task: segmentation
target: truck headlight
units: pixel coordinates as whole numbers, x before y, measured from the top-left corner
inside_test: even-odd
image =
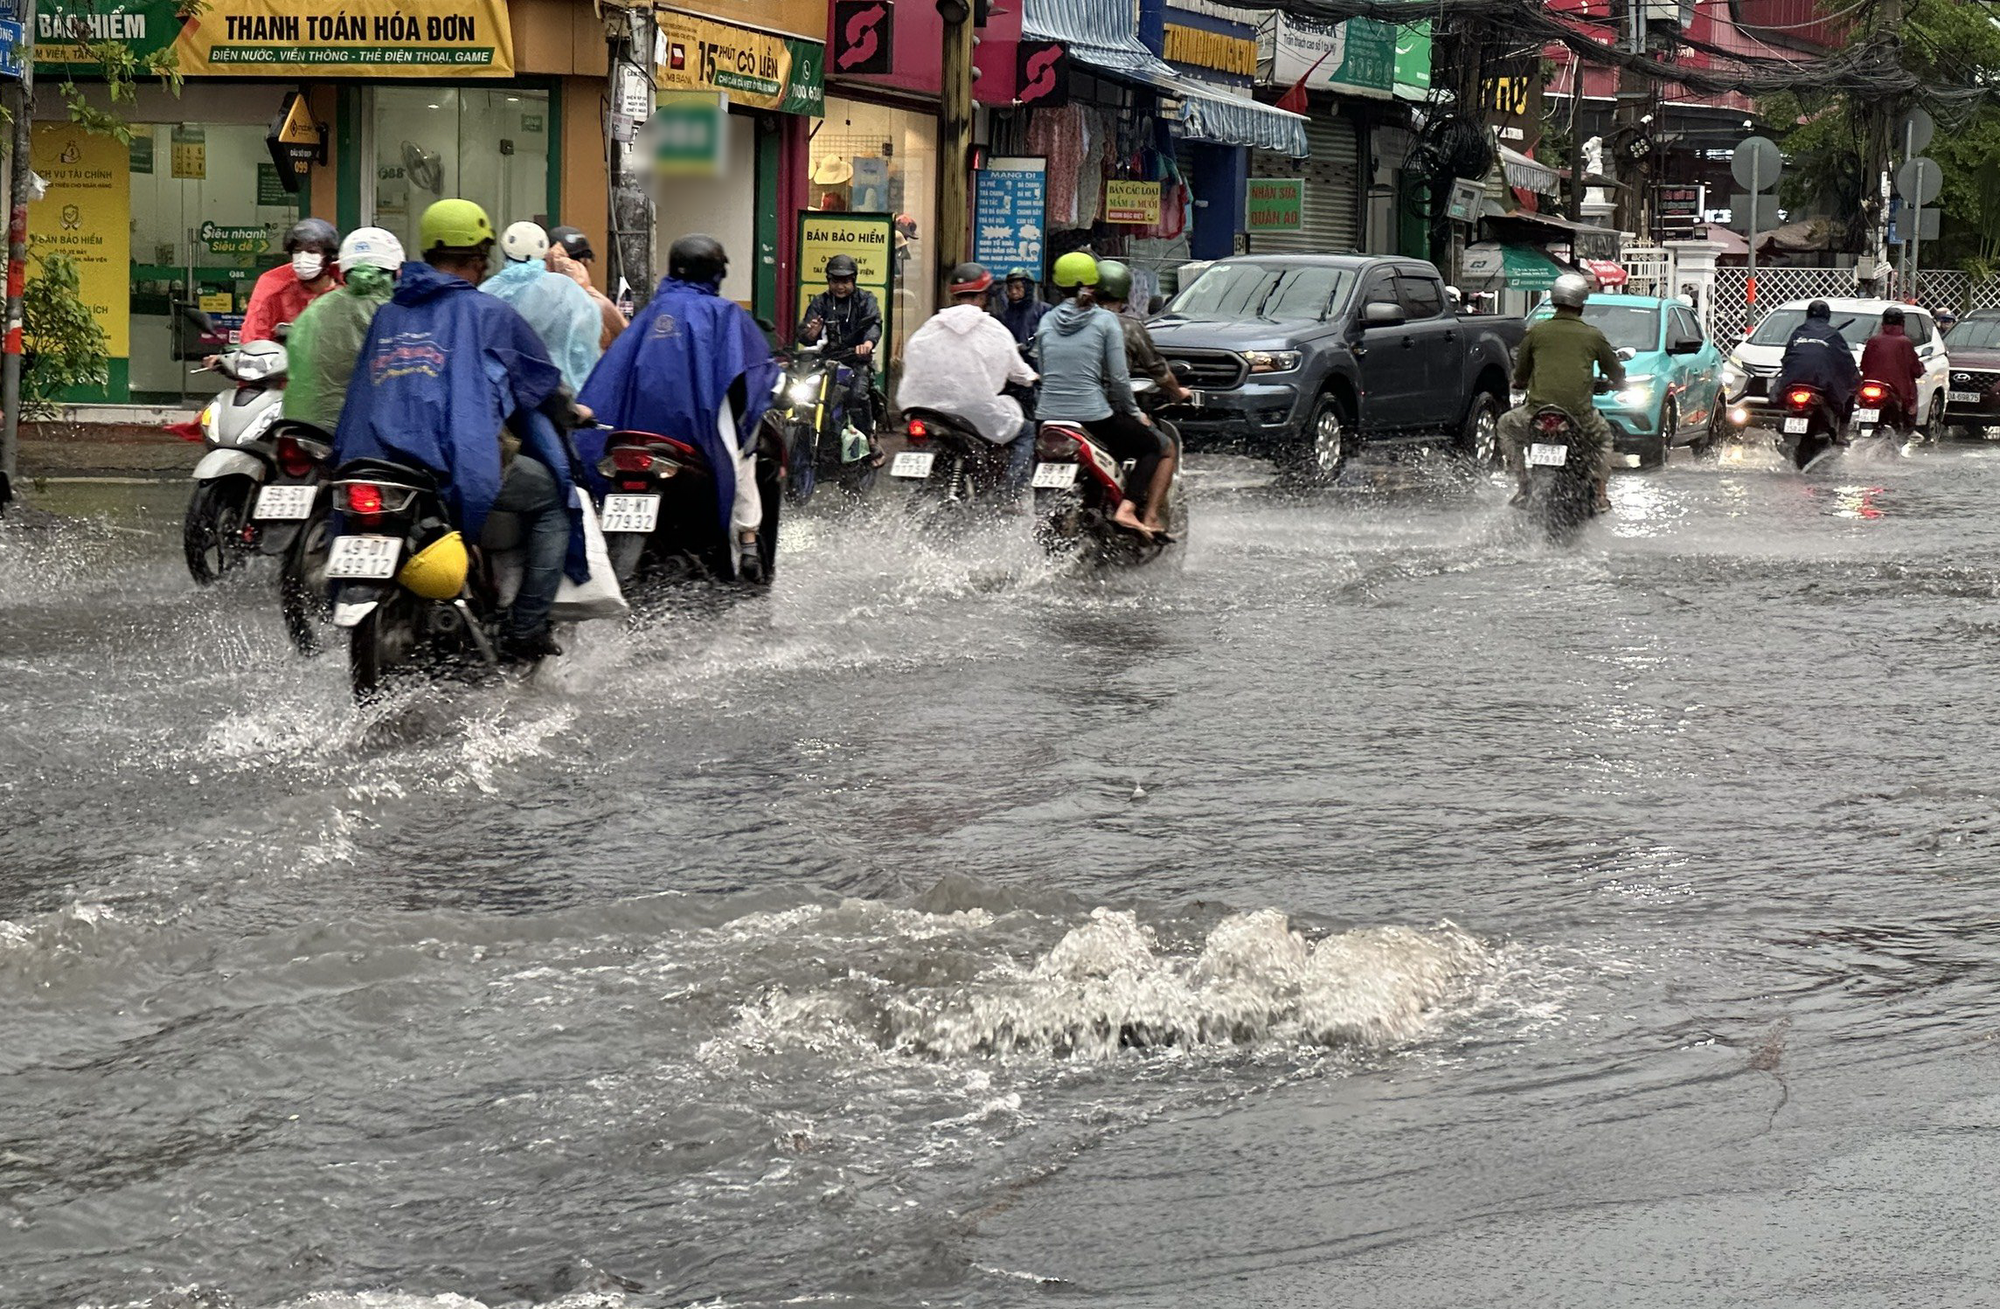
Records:
[[[1282,373],[1296,370],[1302,362],[1302,351],[1249,351],[1244,354],[1250,373]]]

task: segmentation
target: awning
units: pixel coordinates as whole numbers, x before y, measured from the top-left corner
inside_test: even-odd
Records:
[[[1623,266],[1613,261],[1597,259],[1584,259],[1579,262],[1584,270],[1595,277],[1601,289],[1607,290],[1625,285],[1629,280],[1629,274]]]
[[[1183,138],[1198,142],[1263,149],[1302,159],[1308,154],[1303,117],[1179,74],[1150,51],[1136,36],[1130,7],[1117,0],[1023,0],[1023,37],[1058,42],[1081,64],[1096,72],[1161,93],[1179,105],[1171,116]]]
[[[1565,270],[1546,254],[1534,247],[1493,242],[1479,242],[1465,248],[1462,267],[1467,282],[1503,282],[1512,289],[1527,291],[1548,290]]]
[[[1498,150],[1508,186],[1541,194],[1554,196],[1559,194],[1559,184],[1556,170],[1502,144]]]

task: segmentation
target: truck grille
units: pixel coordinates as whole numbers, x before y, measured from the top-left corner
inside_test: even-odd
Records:
[[[1160,352],[1171,368],[1182,363],[1188,367],[1183,380],[1191,388],[1205,390],[1229,390],[1241,385],[1247,373],[1247,365],[1240,355],[1224,350],[1167,348]]]

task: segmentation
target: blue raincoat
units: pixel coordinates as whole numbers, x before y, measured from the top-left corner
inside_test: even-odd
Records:
[[[440,475],[446,482],[444,499],[466,540],[477,541],[502,480],[500,434],[511,418],[525,450],[548,465],[569,504],[572,529],[565,574],[578,583],[588,578],[580,508],[572,485],[570,461],[563,437],[537,408],[558,389],[562,378],[530,324],[500,299],[479,294],[470,283],[419,262],[404,263],[393,298],[375,314],[349,386],[335,439],[335,463],[363,457],[418,464]]]
[[[540,260],[512,262],[482,283],[478,289],[505,301],[525,318],[544,344],[570,390],[578,393],[600,357],[603,322],[600,310],[587,292],[569,277],[549,271]]]
[[[737,457],[754,441],[779,371],[763,334],[747,310],[720,295],[718,283],[690,283],[669,277],[605,354],[580,395],[579,402],[594,411],[598,421],[612,429],[650,432],[694,444],[711,463],[721,527],[726,533],[734,500]],[[738,449],[725,450],[718,429],[718,415],[733,387]]]

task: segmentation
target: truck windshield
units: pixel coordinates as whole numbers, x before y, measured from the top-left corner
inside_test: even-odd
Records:
[[[1309,320],[1321,318],[1332,305],[1345,298],[1355,278],[1352,270],[1318,266],[1224,263],[1211,266],[1170,304],[1169,312],[1183,316],[1219,319]]]
[[[1752,345],[1785,346],[1794,332],[1806,321],[1805,311],[1801,309],[1780,309],[1773,312],[1758,325],[1748,339]],[[1850,347],[1859,346],[1875,333],[1879,324],[1879,314],[1873,311],[1834,310],[1830,322]]]

